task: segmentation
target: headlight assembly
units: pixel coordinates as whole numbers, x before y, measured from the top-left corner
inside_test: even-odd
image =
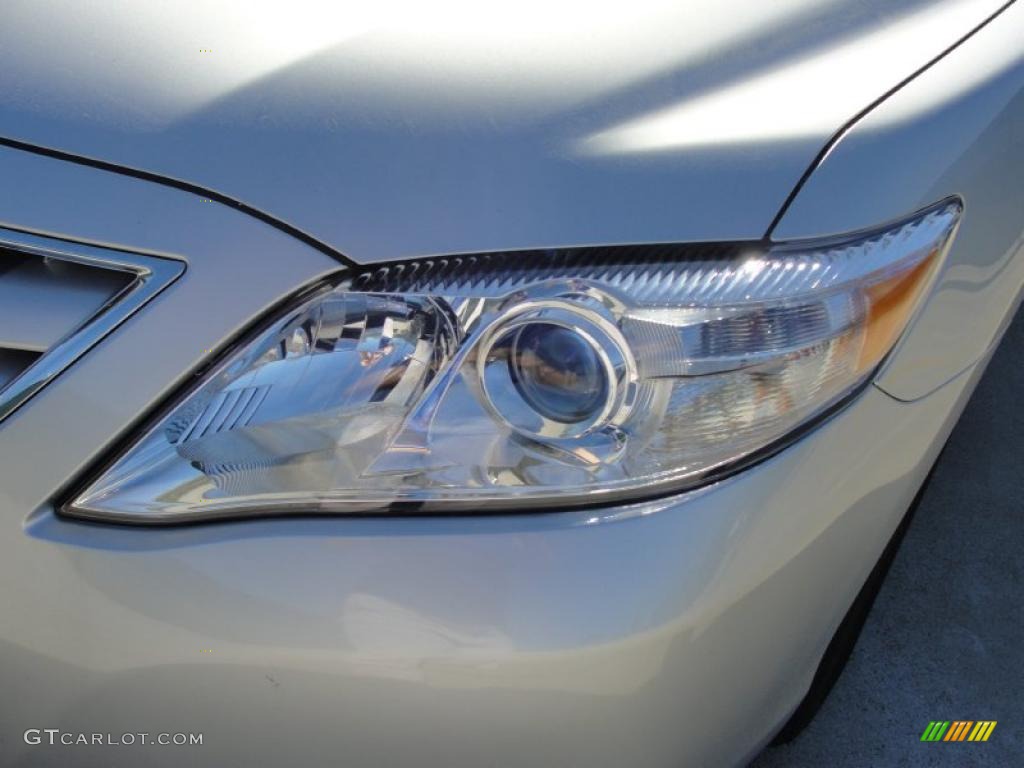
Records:
[[[164,522],[260,513],[507,509],[603,502],[692,487],[764,454],[865,383],[902,332],[956,228],[961,205],[947,201],[883,229],[836,238],[762,246],[606,249],[600,261],[588,250],[443,258],[369,269],[290,308],[237,348],[65,509],[69,514],[101,519]]]

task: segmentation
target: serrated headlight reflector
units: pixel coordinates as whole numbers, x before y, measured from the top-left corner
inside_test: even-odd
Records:
[[[68,513],[96,518],[161,522],[257,513],[552,507],[622,498],[690,487],[775,448],[792,431],[834,406],[864,383],[900,335],[952,236],[962,209],[949,200],[880,230],[815,241],[712,249],[607,249],[617,259],[596,261],[588,250],[450,258],[371,269],[292,308],[244,343],[66,508]]]

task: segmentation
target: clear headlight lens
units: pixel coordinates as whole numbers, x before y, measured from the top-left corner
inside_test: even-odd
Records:
[[[689,487],[763,454],[804,423],[828,410],[862,385],[897,340],[952,235],[962,209],[949,200],[886,228],[839,238],[768,246],[604,249],[615,261],[596,262],[591,251],[488,255],[399,264],[361,273],[285,312],[216,368],[65,510],[72,514],[120,520],[172,521],[250,513],[378,511],[393,509],[486,509],[594,502]]]

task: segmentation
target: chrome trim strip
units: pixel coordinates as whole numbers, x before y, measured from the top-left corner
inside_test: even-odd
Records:
[[[29,233],[0,226],[0,248],[42,257],[74,262],[131,274],[136,278],[83,324],[55,344],[0,391],[0,423],[9,416],[93,346],[180,276],[186,269],[185,262],[170,258],[153,256],[94,246]]]

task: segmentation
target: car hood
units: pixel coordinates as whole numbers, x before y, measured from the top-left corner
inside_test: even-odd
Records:
[[[841,126],[970,31],[998,8],[999,0],[665,0],[613,4],[529,0],[499,5],[468,0],[212,3],[208,0],[169,2],[7,0],[0,54],[0,136],[183,180],[244,202],[363,262],[445,253],[592,244],[761,238],[804,171]]]

